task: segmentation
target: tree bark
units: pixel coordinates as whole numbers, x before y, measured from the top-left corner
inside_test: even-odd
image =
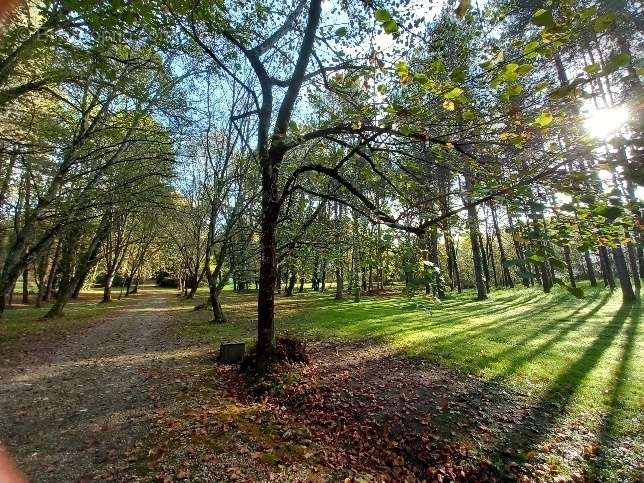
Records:
[[[588,276],[590,283],[591,287],[596,287],[597,283],[596,276],[592,261],[590,254],[587,249],[584,253],[584,259]]]
[[[483,300],[487,298],[486,286],[483,273],[483,264],[481,252],[481,248],[479,244],[480,237],[479,226],[479,221],[476,206],[471,206],[467,209],[468,219],[467,223],[469,231],[474,271],[475,283],[478,300]],[[465,174],[465,183],[469,199],[473,186],[470,173]]]
[[[633,289],[627,264],[621,244],[620,244],[613,248],[612,247],[612,252],[623,296],[623,304],[631,303],[636,301],[636,296]]]
[[[628,259],[630,266],[630,272],[632,275],[633,283],[635,290],[639,293],[641,286],[641,281],[639,275],[638,263],[636,249],[632,241],[626,242],[626,247]]]
[[[604,246],[600,246],[599,249],[600,258],[602,265],[602,272],[606,286],[608,286],[611,290],[615,290],[616,286],[608,252],[607,248]]]
[[[103,215],[96,231],[89,245],[85,251],[79,258],[74,249],[77,244],[77,231],[74,230],[66,236],[67,245],[63,250],[63,268],[59,288],[55,302],[45,316],[47,318],[52,318],[61,317],[65,306],[71,297],[79,281],[85,278],[90,269],[97,261],[101,245],[107,235],[108,221],[108,217]],[[73,261],[78,258],[77,264]]]
[[[495,205],[491,204],[490,206],[494,230],[497,243],[499,251],[504,281],[506,286],[510,288],[514,288],[514,284],[512,278],[509,268],[506,266],[507,258],[503,244],[502,240],[501,231],[498,222]]]
[[[335,241],[337,253],[336,254],[335,266],[336,284],[335,299],[340,301],[344,296],[344,287],[343,264],[343,254],[340,247],[342,234],[341,231],[342,205],[336,202],[335,205]]]
[[[61,254],[62,240],[59,239],[57,243],[56,247],[49,272],[47,280],[45,292],[43,296],[43,301],[49,301],[51,297],[53,286],[59,263]]]
[[[570,283],[571,287],[576,287],[576,282],[573,270],[571,254],[570,248],[567,244],[564,248],[564,255],[567,269]]]
[[[25,304],[29,304],[29,285],[28,281],[29,277],[29,270],[28,265],[26,265],[23,271],[22,276],[22,303]]]
[[[320,291],[321,293],[325,292],[326,286],[326,276],[327,260],[326,256],[325,256],[322,261],[321,275],[320,280]]]
[[[478,233],[479,237],[479,247],[481,255],[481,262],[483,267],[483,271],[485,279],[485,284],[486,292],[489,293],[490,291],[490,281],[489,262],[487,254],[485,249],[485,245],[481,234],[479,229]]]

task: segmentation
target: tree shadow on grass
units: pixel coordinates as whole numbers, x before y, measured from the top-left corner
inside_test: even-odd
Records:
[[[628,384],[633,383],[630,373],[634,373],[635,359],[637,355],[637,340],[640,318],[640,307],[634,307],[630,317],[631,319],[625,331],[625,340],[619,362],[613,378],[614,383],[612,389],[608,412],[603,416],[599,432],[599,445],[597,458],[591,464],[593,476],[602,481],[614,477],[623,480],[628,479],[628,474],[614,474],[615,461],[619,461],[621,465],[628,468],[632,474],[644,474],[644,464],[642,460],[644,444],[644,438],[641,432],[642,421],[637,422],[637,415],[630,422],[628,413],[624,406],[628,397]],[[620,435],[620,426],[630,426],[626,434]],[[638,454],[636,446],[641,447]]]
[[[523,347],[524,345],[529,343],[535,336],[539,335],[548,334],[558,327],[558,330],[547,340],[520,357],[511,358],[511,363],[499,376],[502,380],[514,373],[528,362],[547,351],[564,338],[578,329],[589,321],[589,319],[603,308],[610,298],[610,293],[606,293],[598,303],[589,311],[578,317],[576,321],[570,322],[561,328],[562,319],[558,318],[540,328],[538,332],[533,333],[532,336],[526,336],[517,341],[516,345]],[[485,363],[490,363],[509,356],[515,347],[509,347],[509,348],[496,354],[495,356],[487,359]],[[590,301],[565,317],[571,319],[581,312],[595,301]]]
[[[636,306],[622,306],[615,314],[608,324],[599,332],[593,342],[586,349],[579,358],[553,380],[538,402],[530,411],[525,418],[536,423],[532,427],[528,428],[522,425],[505,436],[500,446],[515,448],[518,455],[524,455],[531,450],[536,450],[566,418],[567,411],[584,379],[596,366],[624,328],[627,321],[631,317],[635,320],[639,312]],[[623,380],[626,371],[623,360],[618,373],[622,372],[621,376]],[[618,403],[619,395],[613,394],[613,409]],[[628,341],[624,350],[629,350]],[[630,343],[631,351],[634,343]]]
[[[529,334],[518,337],[515,344],[487,358],[485,364],[505,358],[511,362],[500,377],[508,376],[565,340],[580,347],[580,356],[549,380],[548,386],[537,402],[498,381],[485,381],[454,369],[448,369],[392,352],[391,347],[360,344],[325,350],[318,356],[324,360],[320,385],[335,393],[323,392],[323,399],[332,399],[334,408],[358,405],[365,414],[375,414],[375,420],[391,428],[390,437],[399,438],[399,444],[412,454],[412,464],[420,464],[412,442],[437,435],[440,441],[477,443],[480,451],[497,460],[499,470],[508,477],[523,475],[540,478],[538,465],[523,465],[526,454],[534,450],[565,422],[568,410],[588,375],[594,370],[624,332],[628,319],[633,319],[627,328],[623,357],[616,371],[617,381],[611,404],[611,411],[604,423],[606,438],[611,434],[619,405],[635,343],[638,308],[622,307],[608,320],[594,321],[598,331],[590,342],[585,334],[576,334],[610,301],[610,294],[604,294],[533,328]],[[513,325],[529,319],[532,315],[526,311],[517,319],[490,322],[460,333],[452,348],[473,352],[473,363],[480,357],[476,352],[476,344],[466,342],[489,332],[511,329]],[[580,446],[576,454],[566,463],[577,470],[584,466]],[[407,325],[387,334],[394,337],[402,332],[422,329],[422,324]],[[432,346],[421,340],[417,344],[432,352]],[[437,346],[448,344],[450,333]],[[303,411],[316,410],[306,406],[297,408]],[[528,345],[533,340],[538,341],[536,346]],[[505,465],[510,462],[515,462],[512,468]],[[411,348],[404,345],[405,353]],[[583,432],[584,422],[579,421]],[[558,364],[565,364],[560,357]]]

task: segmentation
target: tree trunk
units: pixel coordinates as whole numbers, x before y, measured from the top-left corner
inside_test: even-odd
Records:
[[[436,266],[437,270],[441,270],[440,264],[440,260],[438,250],[438,229],[435,225],[430,232],[429,244],[428,248],[431,258],[432,263]],[[445,298],[445,294],[444,289],[439,279],[441,275],[438,275],[435,281],[436,292],[436,296],[441,300]]]
[[[336,284],[335,299],[339,300],[344,298],[344,283],[343,272],[340,260],[336,260]]]
[[[488,266],[492,269],[492,273],[494,284],[495,289],[499,289],[499,282],[497,277],[496,262],[494,254],[493,243],[488,230],[486,221],[486,251],[488,258]]]
[[[564,246],[564,252],[565,260],[569,278],[570,284],[572,287],[576,287],[576,282],[573,270],[571,254],[570,248],[568,245]]]
[[[632,273],[633,283],[636,290],[639,294],[641,287],[641,281],[639,275],[638,263],[636,249],[631,240],[626,245],[627,254],[630,267],[630,273]]]
[[[253,58],[253,67],[258,75],[262,91],[262,103],[259,116],[257,134],[258,156],[262,170],[261,229],[260,241],[261,249],[258,304],[257,368],[261,373],[267,369],[274,347],[274,298],[276,282],[277,255],[276,250],[276,234],[281,202],[278,188],[279,174],[278,168],[286,153],[285,140],[288,128],[313,50],[322,9],[320,0],[310,0],[306,24],[296,63],[287,88],[275,119],[272,140],[268,135],[272,123],[273,101],[273,83],[267,78],[266,70],[258,56]]]
[[[266,369],[273,351],[274,337],[274,293],[276,282],[276,266],[277,262],[276,245],[276,231],[279,212],[277,185],[277,172],[272,161],[264,162],[262,177],[263,192],[262,197],[261,245],[260,274],[258,296],[258,321],[257,360],[258,370],[262,371]]]
[[[334,207],[335,211],[335,240],[337,253],[336,256],[335,266],[336,284],[335,299],[340,301],[344,296],[344,284],[343,261],[343,253],[341,249],[341,231],[342,205],[336,202]]]
[[[51,297],[53,285],[58,268],[61,252],[62,240],[59,240],[56,247],[49,272],[47,280],[45,292],[43,296],[43,301],[49,301]]]
[[[322,261],[321,275],[320,286],[320,291],[321,293],[325,292],[326,284],[326,276],[327,260],[325,256]]]
[[[513,241],[516,255],[519,262],[519,266],[522,272],[524,272],[522,275],[522,284],[527,288],[534,284],[532,275],[526,276],[525,272],[531,272],[529,265],[527,264],[525,260],[523,247],[522,247],[520,242],[513,237]],[[512,218],[509,211],[507,212],[509,228],[513,234],[514,228]]]
[[[75,249],[77,242],[76,232],[68,233],[66,238],[67,246],[63,250],[63,269],[59,288],[55,302],[45,316],[47,318],[61,317],[65,306],[71,297],[78,283],[86,277],[91,267],[96,263],[100,248],[107,234],[108,223],[109,219],[104,214],[100,223],[89,245],[83,254],[79,255],[75,253]],[[73,262],[78,259],[77,263]]]
[[[633,289],[627,264],[621,244],[613,248],[612,247],[612,252],[623,296],[623,304],[631,303],[636,301],[636,296]]]
[[[104,286],[102,302],[107,303],[111,301],[111,294],[112,286],[114,278],[115,275],[113,271],[109,271],[106,277]]]
[[[608,252],[607,248],[604,246],[600,246],[599,249],[600,259],[602,263],[602,273],[604,277],[605,285],[609,287],[613,291],[616,287],[616,286]]]
[[[458,263],[458,256],[455,244],[454,243],[453,238],[450,237],[450,243],[452,254],[454,266],[453,265],[455,278],[456,283],[457,293],[462,293],[462,287],[460,273],[460,269]]]
[[[291,267],[289,272],[289,276],[286,287],[284,296],[292,296],[296,281],[297,277],[297,274],[294,268],[295,267]]]
[[[483,267],[483,271],[485,279],[485,284],[486,292],[489,293],[490,291],[490,281],[489,262],[482,236],[479,230],[478,232],[479,238],[479,247],[481,255],[481,262]]]
[[[73,274],[75,250],[75,241],[73,236],[68,236],[65,242],[62,253],[60,277],[56,298],[53,304],[45,315],[44,318],[56,318],[62,316],[64,307],[70,297],[74,289],[73,278]]]
[[[487,298],[486,287],[483,272],[483,264],[480,244],[479,243],[480,236],[478,215],[476,206],[471,206],[467,209],[468,219],[468,226],[471,245],[474,270],[475,282],[478,300],[483,300]],[[469,198],[472,192],[473,186],[470,173],[465,174],[465,183]]]
[[[595,272],[590,254],[587,249],[584,253],[584,259],[588,276],[590,283],[591,287],[597,287],[597,282]]]
[[[28,265],[26,265],[23,271],[22,276],[22,303],[25,304],[29,304],[29,285],[28,281],[29,277],[29,270]]]
[[[505,285],[510,288],[514,288],[514,284],[512,278],[509,268],[506,265],[507,259],[505,251],[502,240],[501,231],[499,227],[495,206],[492,203],[490,206],[491,210],[493,225],[499,251],[501,262],[503,276]]]

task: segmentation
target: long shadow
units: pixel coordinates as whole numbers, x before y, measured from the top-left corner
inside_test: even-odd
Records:
[[[518,313],[504,311],[505,319],[497,319],[483,324],[479,323],[474,326],[454,331],[434,339],[438,343],[445,342],[451,345],[457,345],[467,341],[480,337],[482,334],[494,331],[496,333],[503,332],[507,332],[511,333],[516,331],[516,325],[533,318],[534,314],[531,306],[522,310]],[[545,312],[560,305],[557,301],[553,301],[547,304],[539,306],[540,311]],[[558,319],[548,324],[548,326],[556,326],[558,323]],[[541,327],[534,327],[532,334],[536,331],[541,329]],[[470,317],[464,316],[465,320]]]
[[[536,347],[520,358],[513,359],[511,364],[498,377],[505,378],[536,357],[549,349],[555,344],[569,334],[585,324],[589,318],[601,310],[610,298],[610,294],[606,294],[600,302],[576,321],[567,325],[559,330],[546,341]],[[532,337],[525,337],[517,341],[516,345],[521,345],[526,344],[536,336],[550,333],[555,328],[560,326],[561,319],[552,322],[541,328],[538,333],[534,333]],[[512,352],[514,348],[508,348],[489,359],[489,363],[497,361]],[[571,318],[585,308],[588,303],[568,316]]]
[[[616,338],[623,328],[627,320],[634,310],[633,306],[622,306],[616,313],[612,319],[596,337],[594,341],[570,367],[564,371],[551,383],[549,388],[542,396],[540,400],[529,412],[525,420],[532,420],[537,422],[538,431],[533,431],[523,425],[507,434],[500,443],[505,447],[511,447],[522,453],[540,443],[547,436],[549,432],[565,415],[566,411],[586,374],[590,373],[601,359],[606,350],[610,348]]]
[[[615,372],[614,381],[608,412],[604,417],[599,432],[599,454],[593,465],[593,471],[598,479],[602,479],[602,473],[609,471],[610,458],[624,458],[625,455],[614,450],[619,436],[615,434],[616,426],[620,416],[620,407],[625,395],[628,381],[628,375],[636,350],[636,346],[640,312],[635,308],[631,316],[631,320],[625,332],[625,340],[619,364]],[[644,470],[640,466],[640,471]]]
[[[448,339],[453,341],[455,338],[464,339],[468,339],[481,333],[493,329],[497,330],[503,328],[509,327],[514,325],[533,316],[532,307],[528,307],[515,314],[514,311],[503,313],[507,318],[503,319],[499,318],[486,323],[480,323],[473,326],[454,331],[444,336],[439,337],[436,340]],[[558,302],[552,302],[540,306],[540,311],[545,311],[558,305]],[[468,314],[456,319],[457,320],[469,320],[472,316]],[[483,312],[484,316],[487,313]]]

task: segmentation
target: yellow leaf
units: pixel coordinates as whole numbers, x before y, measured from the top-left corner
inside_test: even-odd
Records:
[[[445,100],[442,105],[442,106],[445,110],[452,111],[455,109],[455,104],[453,101],[449,100]]]

